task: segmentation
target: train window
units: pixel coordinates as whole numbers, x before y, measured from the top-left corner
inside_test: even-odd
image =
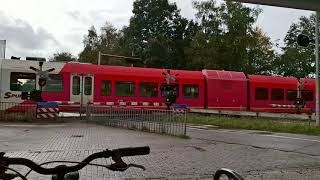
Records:
[[[20,91],[29,92],[35,90],[36,86],[36,75],[33,73],[32,73],[13,72],[12,71],[10,78],[10,90],[13,91]]]
[[[284,99],[284,89],[272,89],[271,92],[271,99],[275,101],[283,101]]]
[[[85,77],[84,82],[84,94],[87,95],[92,95],[92,78],[90,77]]]
[[[121,82],[116,82],[116,96],[135,96],[135,83],[133,82],[129,82],[119,81]]]
[[[255,91],[255,99],[258,100],[266,100],[270,99],[268,97],[268,89],[266,88],[256,88]]]
[[[198,98],[199,96],[199,86],[197,85],[183,85],[183,96],[186,98]]]
[[[80,77],[78,76],[73,76],[72,83],[72,94],[75,95],[79,95],[80,93]]]
[[[157,83],[139,83],[139,96],[142,97],[158,97],[158,87]]]
[[[42,90],[46,92],[62,92],[63,90],[63,77],[61,75],[57,74],[50,74],[49,76],[49,80],[47,80],[47,82],[46,86],[44,86]]]
[[[295,101],[297,98],[297,90],[287,90],[287,100],[290,101]]]
[[[111,96],[112,88],[112,86],[111,81],[108,81],[105,80],[101,81],[101,96]]]
[[[303,91],[302,92],[302,98],[306,101],[313,101],[313,91],[309,90],[305,90]]]

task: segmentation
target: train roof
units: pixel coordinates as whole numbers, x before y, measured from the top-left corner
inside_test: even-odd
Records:
[[[298,82],[297,78],[291,77],[280,77],[272,76],[256,75],[248,75],[248,77],[251,83],[255,83],[274,84],[296,84]]]
[[[67,63],[62,70],[62,72],[76,73],[81,74],[81,73],[90,74],[100,74],[116,76],[134,76],[159,78],[159,77],[163,78],[163,77],[162,73],[167,71],[164,69],[147,68],[135,67],[116,66],[96,65],[92,64],[72,63]],[[203,75],[201,71],[176,70],[171,70],[171,74],[176,75],[174,74],[179,74],[178,78],[179,77],[186,79],[204,79]]]
[[[305,82],[305,87],[310,88],[315,88],[316,84],[316,83],[315,79],[309,79],[303,78],[299,81],[304,82]]]
[[[30,66],[36,67],[34,68],[39,68],[39,61],[22,60],[4,59],[0,59],[1,68],[6,69],[8,69],[16,71],[27,72],[33,73],[36,72],[32,70],[31,71]],[[55,68],[56,69],[52,72],[50,73],[54,73],[56,74],[60,72],[60,71],[63,67],[65,63],[61,62],[44,62],[43,66],[43,70],[46,70],[51,68]]]
[[[247,79],[244,73],[242,72],[225,71],[213,70],[202,70],[203,74],[205,75],[207,79],[212,79],[227,80],[231,80],[246,81]]]

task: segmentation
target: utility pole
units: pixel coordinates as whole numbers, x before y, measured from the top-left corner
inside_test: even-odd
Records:
[[[0,60],[1,58],[5,59],[6,55],[6,40],[0,40]]]
[[[316,12],[315,33],[315,46],[316,64],[316,126],[319,126],[320,124],[320,118],[319,111],[320,113],[319,98],[320,98],[319,91],[319,14],[320,12],[318,11]]]
[[[98,65],[101,65],[101,52],[99,50],[98,57]]]
[[[306,47],[311,43],[313,43],[315,45],[315,49],[316,67],[316,73],[315,71],[316,77],[315,79],[316,83],[316,88],[315,92],[316,100],[316,107],[315,111],[316,119],[316,126],[320,126],[320,94],[319,73],[319,17],[320,11],[316,11],[315,30],[315,39],[310,39],[308,36],[301,34],[298,36],[297,41],[298,45],[305,47]]]

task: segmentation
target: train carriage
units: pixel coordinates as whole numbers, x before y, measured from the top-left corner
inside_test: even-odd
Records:
[[[297,113],[295,102],[299,94],[297,90],[299,82],[303,84],[301,95],[307,105],[299,112],[307,112],[314,111],[315,103],[315,81],[312,79],[302,79],[282,77],[277,77],[257,75],[246,75],[241,72],[236,72],[209,70],[197,71],[175,70],[170,70],[173,75],[177,74],[178,90],[178,97],[176,103],[181,104],[186,104],[189,108],[245,111]],[[46,85],[42,89],[42,96],[45,101],[54,101],[59,102],[62,110],[79,110],[79,105],[91,103],[103,106],[116,106],[152,108],[165,108],[164,104],[165,100],[161,93],[160,88],[161,84],[165,82],[164,69],[112,66],[104,66],[74,62],[65,63],[53,62],[44,62],[43,69],[55,68],[55,70],[49,74],[49,79]],[[11,103],[32,103],[34,102],[21,100],[21,93],[25,91],[31,91],[40,88],[38,83],[39,79],[39,74],[30,69],[30,66],[39,68],[39,62],[35,61],[17,60],[0,60],[0,93],[1,95],[0,102]]]
[[[49,74],[49,79],[46,86],[44,86],[42,96],[45,101],[54,101],[60,103],[64,110],[67,106],[77,106],[82,103],[83,104],[92,103],[97,105],[114,106],[127,106],[157,108],[164,108],[164,99],[161,94],[160,89],[160,84],[163,83],[165,77],[163,75],[164,69],[138,68],[115,66],[100,66],[91,64],[79,63],[70,63],[44,62],[43,69],[55,68],[55,70]],[[38,84],[39,76],[34,71],[30,69],[30,66],[37,67],[40,65],[35,61],[11,60],[1,60],[1,97],[0,102],[25,103],[30,103],[30,101],[23,101],[20,94],[24,91],[30,91],[40,88]],[[194,71],[172,70],[172,74],[178,74],[177,78],[179,85],[179,95],[177,99],[177,103],[185,104],[189,107],[194,108],[204,108],[204,78],[201,71]]]
[[[15,103],[28,103],[21,99],[21,92],[26,91],[31,91],[39,88],[38,82],[39,76],[34,71],[30,69],[30,66],[37,67],[39,66],[38,62],[32,61],[8,60],[0,60],[1,69],[0,72],[0,93],[1,95],[0,102]],[[43,69],[48,69],[54,67],[55,69],[50,75],[50,79],[47,86],[43,88],[44,95],[48,101],[53,100],[58,98],[63,101],[68,99],[65,93],[67,90],[63,83],[63,75],[59,74],[61,70],[65,63],[44,63]]]
[[[304,99],[306,103],[306,107],[311,109],[312,112],[315,112],[316,98],[315,99],[316,94],[314,93],[316,93],[315,88],[316,90],[315,80],[313,79],[309,79],[303,78],[299,81],[303,83],[302,98],[304,98]]]
[[[258,112],[279,112],[296,113],[297,111],[295,104],[297,98],[298,90],[297,88],[298,80],[297,78],[283,77],[277,77],[257,75],[247,75],[250,83],[250,97],[249,101],[250,105],[250,110]],[[313,92],[312,86],[308,85],[302,91],[302,98],[306,99],[306,107],[301,110],[301,112],[310,112],[313,105],[313,98],[306,98],[307,92]],[[301,82],[305,82],[306,80],[302,78]]]
[[[222,71],[210,70],[203,70],[203,73],[206,78],[206,99],[207,101],[206,108],[210,109],[227,110],[246,111],[248,107],[247,106],[247,80],[245,75],[241,72]]]
[[[161,74],[166,71],[162,69],[144,68],[138,68],[115,66],[101,66],[89,64],[69,63],[64,66],[61,73],[71,77],[70,82],[71,89],[70,96],[71,101],[86,103],[91,102],[96,104],[107,105],[132,106],[139,107],[163,107],[164,98],[161,96],[160,85],[164,80],[164,76]],[[177,103],[184,103],[191,107],[198,108],[203,108],[204,94],[202,93],[204,88],[204,78],[201,72],[193,71],[172,70],[172,74],[178,74],[179,92]],[[83,88],[80,86],[84,86],[83,94],[79,91]]]

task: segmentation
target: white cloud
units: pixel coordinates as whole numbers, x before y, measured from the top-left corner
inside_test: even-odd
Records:
[[[260,6],[263,10],[263,12],[259,17],[257,24],[258,26],[262,28],[267,35],[271,37],[274,42],[278,40],[280,40],[279,42],[282,47],[283,44],[283,40],[290,27],[293,23],[297,22],[301,16],[310,16],[312,12],[311,11],[301,10],[292,9],[267,6]]]
[[[132,6],[133,0],[93,0],[89,1],[85,0],[57,0],[53,1],[45,0],[29,0],[27,1],[13,0],[1,2],[0,11],[7,16],[1,18],[10,21],[20,20],[28,23],[29,27],[39,34],[37,35],[44,35],[44,30],[45,31],[52,35],[57,42],[59,42],[59,46],[48,45],[41,48],[37,47],[32,51],[27,52],[25,51],[21,52],[20,45],[11,46],[7,51],[7,57],[18,54],[22,54],[21,56],[33,55],[39,52],[38,56],[50,57],[53,53],[59,51],[70,51],[77,56],[83,47],[82,43],[83,37],[87,32],[88,28],[92,25],[96,26],[98,30],[107,20],[114,24],[118,28],[129,23],[129,19],[132,13]],[[0,33],[0,38],[7,39],[8,47],[12,43],[9,38],[7,33]],[[20,38],[19,37],[20,44],[30,43]],[[4,20],[0,23],[5,25]],[[39,44],[40,46],[44,44]],[[15,50],[10,49],[15,48]]]
[[[0,13],[0,39],[6,39],[8,44],[7,43],[7,48],[8,54],[17,53],[16,56],[26,56],[29,54],[35,55],[35,53],[46,54],[47,48],[48,46],[53,47],[58,47],[59,45],[58,41],[54,37],[53,35],[48,32],[43,28],[34,29],[27,21],[20,19],[7,18],[3,13]]]

